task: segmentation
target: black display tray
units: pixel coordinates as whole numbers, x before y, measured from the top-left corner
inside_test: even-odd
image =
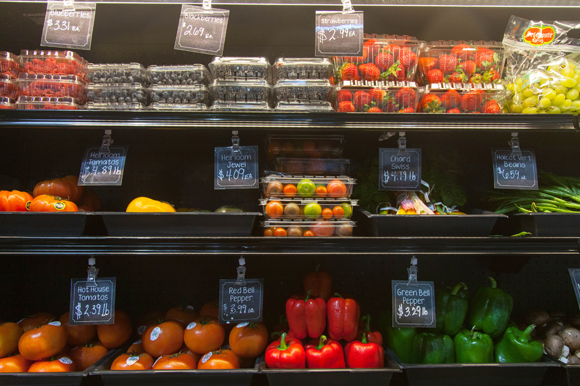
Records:
[[[533,236],[540,237],[580,237],[580,213],[520,213],[510,216],[510,221],[511,229],[515,234],[523,231],[532,233]]]
[[[355,220],[359,220],[359,226],[364,234],[371,236],[388,236],[397,237],[408,236],[431,237],[485,237],[489,236],[497,220],[501,218],[507,218],[507,216],[490,212],[475,210],[466,215],[384,215],[372,214],[366,211],[362,210]]]
[[[102,212],[101,215],[109,236],[125,236],[130,237],[149,236],[153,237],[158,236],[164,237],[179,236],[192,236],[203,237],[214,236],[218,237],[223,236],[250,236],[256,220],[262,213],[254,212],[231,213],[182,212],[170,213],[137,213],[115,212]]]
[[[95,215],[91,212],[64,212],[60,213],[54,212],[0,212],[0,234],[3,236],[19,236],[42,237],[72,237],[81,236],[84,232],[86,223],[88,218]]]
[[[566,377],[567,383],[565,383],[569,386],[576,386],[580,385],[580,365],[566,365],[562,364],[561,366],[565,369],[566,373]]]

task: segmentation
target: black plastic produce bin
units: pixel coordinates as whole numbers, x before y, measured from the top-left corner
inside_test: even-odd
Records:
[[[580,237],[580,213],[518,213],[510,217],[511,228],[514,234],[524,231],[532,233],[533,236],[540,237]]]
[[[75,237],[83,235],[88,218],[95,215],[91,212],[0,212],[0,235],[5,236],[51,237]]]
[[[101,215],[109,236],[118,236],[137,237],[141,236],[162,237],[183,236],[204,237],[235,236],[239,237],[250,236],[256,219],[262,214],[258,212],[226,213],[184,212],[168,213],[137,213],[115,212],[105,212]]]
[[[562,363],[562,367],[565,369],[566,375],[566,379],[567,383],[565,383],[569,386],[576,386],[580,385],[580,365],[563,365]]]

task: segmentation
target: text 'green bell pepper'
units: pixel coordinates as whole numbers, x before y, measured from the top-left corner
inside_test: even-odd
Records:
[[[494,359],[494,344],[492,338],[487,334],[475,331],[475,327],[473,327],[471,331],[464,329],[457,334],[454,339],[455,354],[457,363],[493,363]]]
[[[413,341],[412,359],[411,363],[428,364],[455,363],[454,345],[453,340],[448,335],[428,333],[421,333],[416,335]]]
[[[462,327],[467,314],[469,305],[467,287],[466,283],[459,283],[451,290],[446,288],[440,289],[436,292],[436,332],[443,333],[452,336],[456,335]]]
[[[495,348],[495,361],[499,363],[522,363],[537,362],[541,360],[543,356],[543,347],[541,343],[532,339],[531,334],[536,325],[531,324],[523,332],[516,327],[508,327],[505,332],[501,340],[497,344]]]
[[[499,337],[505,330],[509,320],[513,306],[513,300],[511,295],[498,288],[495,279],[488,277],[491,281],[491,287],[480,287],[474,294],[469,305],[469,326],[475,326],[476,329],[484,332],[494,338]]]
[[[412,353],[413,341],[418,332],[418,328],[404,327],[392,327],[392,313],[389,311],[384,311],[380,314],[379,329],[386,341],[387,347],[392,350],[403,363],[411,363],[412,359]]]

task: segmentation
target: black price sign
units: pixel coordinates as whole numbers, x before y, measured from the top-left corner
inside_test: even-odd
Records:
[[[569,271],[573,285],[577,300],[579,306],[580,308],[580,269],[576,268],[570,268]]]
[[[263,301],[263,279],[247,279],[241,284],[236,284],[237,280],[232,280],[220,279],[219,304],[219,322],[228,324],[232,323],[249,322],[258,322],[262,321]]]
[[[516,154],[510,149],[501,150],[497,149],[492,149],[494,177],[494,189],[501,189],[528,190],[538,190],[538,183],[536,161],[534,150],[521,151],[521,154]]]
[[[229,17],[229,10],[221,9],[205,9],[201,7],[185,4],[182,5],[180,19],[174,49],[193,52],[197,52],[210,55],[222,56],[223,52]]]
[[[88,324],[92,325],[101,324],[114,324],[114,319],[116,284],[116,278],[112,277],[110,278],[100,278],[92,282],[85,279],[71,279],[71,293],[70,298],[69,321],[69,325],[77,325]]]
[[[434,282],[417,281],[416,284],[411,284],[407,281],[402,281],[392,280],[392,294],[393,316],[392,327],[414,327],[435,328],[436,326]]]
[[[363,52],[364,14],[362,11],[343,13],[345,12],[327,11],[316,11],[316,21],[315,56],[320,57],[349,55],[350,56],[363,57]]]
[[[422,149],[407,149],[401,150],[397,148],[381,148],[379,151],[379,190],[406,191],[416,191],[420,190],[421,181],[422,153]]]
[[[118,186],[122,185],[126,155],[127,153],[127,147],[110,147],[108,152],[100,150],[102,148],[97,147],[93,148],[89,148],[86,152],[81,167],[78,183],[79,186],[86,186],[90,185],[97,186]]]
[[[254,189],[258,188],[258,176],[259,172],[258,165],[258,146],[240,146],[235,149],[232,147],[216,147],[214,154],[214,166],[215,172],[214,185],[214,189],[218,190],[233,189]]]
[[[41,46],[77,49],[90,50],[92,40],[94,20],[96,11],[96,3],[77,2],[67,7],[65,1],[48,1],[41,41]]]

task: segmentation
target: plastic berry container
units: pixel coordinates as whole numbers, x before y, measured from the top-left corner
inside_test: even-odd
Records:
[[[379,82],[357,81],[344,81],[333,97],[334,108],[339,112],[357,112],[380,113],[384,112],[393,113],[415,113],[421,89],[413,82]]]
[[[87,101],[100,104],[119,105],[130,105],[137,103],[144,106],[147,105],[147,89],[139,83],[129,83],[109,84],[93,83],[88,85],[87,86]]]
[[[7,98],[12,102],[15,102],[19,95],[19,89],[17,81],[8,79],[0,79],[0,97]]]
[[[204,103],[190,104],[174,104],[155,102],[148,106],[148,110],[165,111],[204,111],[208,110],[208,106]]]
[[[189,105],[187,104],[195,105],[202,103],[208,105],[211,103],[211,98],[209,90],[204,85],[171,85],[173,86],[165,85],[154,85],[149,88],[149,98],[151,102],[156,103],[183,105]]]
[[[350,177],[344,176],[331,176],[325,177],[315,176],[288,176],[272,174],[264,177],[260,180],[264,197],[291,198],[321,198],[319,199],[329,198],[334,199],[351,197],[356,180]],[[299,183],[302,189],[298,190]]]
[[[330,59],[326,58],[278,58],[272,66],[272,69],[274,81],[285,80],[305,80],[314,79],[325,80],[330,78],[332,73],[332,63]]]
[[[151,84],[168,85],[196,85],[196,84],[208,86],[213,81],[211,74],[205,66],[201,64],[194,64],[192,65],[170,65],[164,66],[154,65],[147,67],[151,77]]]
[[[334,89],[334,87],[329,80],[307,79],[305,80],[280,80],[273,88],[277,101],[303,101],[307,102],[314,101],[326,101]]]
[[[91,110],[114,111],[135,111],[144,110],[145,106],[142,104],[137,102],[135,103],[109,103],[87,102],[85,106],[85,110]]]
[[[275,110],[279,112],[300,113],[333,113],[334,109],[330,101],[312,101],[308,102],[292,101],[293,102],[280,101],[275,105]]]
[[[264,232],[264,236],[283,237],[306,237],[310,236],[321,237],[348,237],[352,236],[355,225],[354,221],[338,221],[318,220],[314,221],[302,220],[269,220],[261,223],[261,227],[265,228]]]
[[[17,108],[16,104],[12,103],[9,98],[4,97],[0,97],[0,109],[15,109]]]
[[[41,97],[23,96],[19,96],[17,103],[17,109],[38,110],[75,110],[82,109],[82,106],[76,103],[74,98],[68,97]]]
[[[87,67],[88,76],[88,81],[93,83],[106,84],[131,83],[139,83],[146,85],[150,83],[150,78],[146,69],[140,63],[130,63],[126,64],[89,64]]]
[[[422,85],[437,83],[482,83],[486,84],[499,82],[502,78],[505,60],[503,43],[493,41],[433,41],[426,44],[419,59],[418,66],[417,81]]]
[[[23,71],[20,64],[21,60],[20,57],[9,52],[4,51],[0,51],[0,67],[1,71],[0,74],[0,78],[5,79],[17,79],[19,73]]]
[[[268,135],[268,148],[267,152],[269,160],[278,157],[317,158],[339,158],[342,156],[344,144],[344,136],[340,135],[331,135],[327,136],[319,135]]]
[[[219,80],[215,79],[210,88],[210,89],[215,99],[224,102],[239,102],[243,103],[252,102],[270,102],[271,86],[264,80],[249,80],[245,81]]]
[[[420,52],[425,42],[418,40],[414,37],[406,35],[389,35],[364,34],[363,57],[333,57],[335,83],[348,80],[385,81],[414,81]]]
[[[317,199],[265,198],[267,199],[259,199],[266,219],[272,219],[317,220],[321,219],[328,220],[346,220],[351,218],[353,214],[353,207],[358,205],[357,200]]]
[[[210,108],[210,110],[217,111],[225,111],[238,112],[249,111],[264,112],[268,112],[272,111],[271,107],[270,107],[268,102],[232,102],[214,101],[213,105]]]
[[[503,85],[495,84],[467,84],[434,84],[426,86],[423,94],[418,104],[418,112],[431,113],[485,113],[490,114],[503,113],[503,106],[507,93]]]
[[[224,80],[240,80],[240,81],[253,79],[262,80],[270,80],[270,62],[264,57],[215,57],[209,64],[209,68],[214,78]]]
[[[277,157],[275,163],[275,171],[295,175],[339,175],[348,174],[350,165],[350,159],[332,159],[310,158],[295,158]]]
[[[63,97],[71,97],[75,99],[75,103],[80,104],[84,104],[86,100],[86,91],[85,84],[79,80],[78,76],[72,75],[29,74],[25,73],[20,73],[18,83],[20,91],[20,95],[25,96],[60,98]]]
[[[86,82],[87,78],[87,69],[88,63],[81,56],[74,52],[70,51],[29,50],[22,50],[20,55],[23,68],[27,74],[43,74],[66,75],[73,75],[77,76],[79,81]]]

